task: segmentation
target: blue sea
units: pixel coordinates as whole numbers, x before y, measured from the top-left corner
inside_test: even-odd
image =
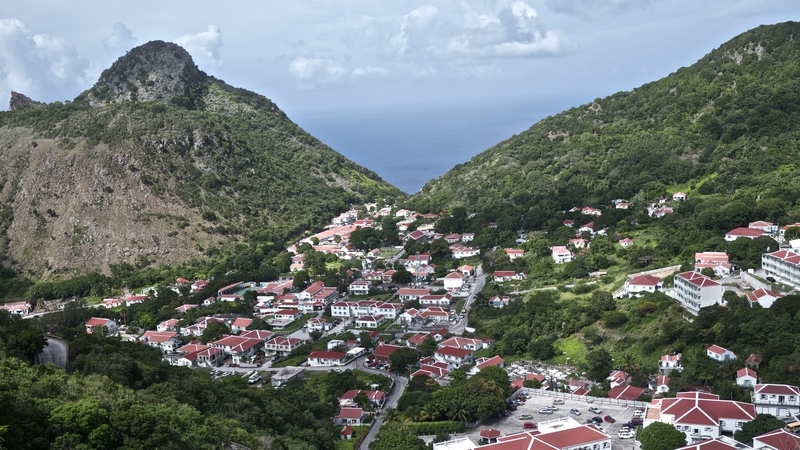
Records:
[[[541,119],[581,103],[562,98],[547,101],[525,100],[488,101],[418,107],[365,108],[344,110],[308,111],[293,114],[293,119],[305,130],[346,157],[378,174],[385,180],[407,193],[416,193],[429,181],[444,174],[456,165],[467,161],[496,144],[527,129]]]

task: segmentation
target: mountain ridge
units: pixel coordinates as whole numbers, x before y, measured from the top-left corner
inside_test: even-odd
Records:
[[[384,182],[373,172],[354,163],[299,128],[269,99],[244,89],[234,88],[198,70],[185,50],[176,45],[157,41],[135,48],[104,71],[97,83],[72,101],[0,112],[0,197],[5,205],[0,213],[0,244],[4,265],[35,274],[83,273],[94,270],[108,271],[113,264],[127,263],[139,266],[182,263],[192,259],[230,255],[258,246],[258,242],[280,242],[322,225],[351,203],[402,196],[400,191]]]

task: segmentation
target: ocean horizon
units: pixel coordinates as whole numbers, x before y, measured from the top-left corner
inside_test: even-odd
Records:
[[[427,182],[443,175],[457,165],[468,161],[476,155],[509,138],[526,130],[543,118],[563,111],[569,101],[561,98],[548,101],[539,101],[520,99],[516,101],[491,101],[416,107],[409,106],[357,108],[342,110],[306,111],[298,114],[298,125],[324,143],[356,163],[375,172],[384,180],[409,194],[417,193]]]

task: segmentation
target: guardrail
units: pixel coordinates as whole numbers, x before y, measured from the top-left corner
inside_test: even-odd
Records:
[[[583,401],[587,403],[602,404],[635,407],[645,407],[649,404],[645,402],[597,397],[575,395],[570,393],[566,393],[539,389],[523,388],[515,392],[516,396],[512,395],[512,399],[520,395],[524,392],[534,395],[538,395],[579,401]]]

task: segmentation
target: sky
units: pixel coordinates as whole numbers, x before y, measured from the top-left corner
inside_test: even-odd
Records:
[[[5,109],[12,89],[39,101],[71,100],[94,83],[102,71],[131,48],[156,39],[175,42],[187,49],[201,69],[231,84],[268,96],[298,124],[320,117],[342,118],[364,116],[364,111],[413,110],[453,105],[468,109],[518,107],[529,104],[555,112],[658,79],[695,62],[718,45],[755,26],[800,19],[798,0],[343,0],[241,1],[174,0],[100,1],[29,0],[5,3],[0,11],[0,109]]]

